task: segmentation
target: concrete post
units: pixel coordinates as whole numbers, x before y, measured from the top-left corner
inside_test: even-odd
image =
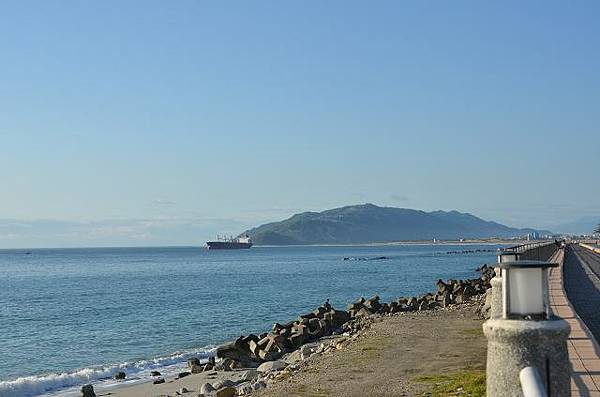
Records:
[[[544,321],[516,320],[494,318],[485,322],[483,326],[484,333],[488,340],[487,363],[487,396],[494,397],[522,397],[523,393],[519,379],[520,370],[526,367],[533,367],[537,368],[543,380],[549,396],[570,396],[570,382],[571,368],[567,348],[567,340],[570,330],[569,324],[561,319],[553,319]]]
[[[495,275],[490,281],[492,292],[490,314],[490,318],[501,318],[503,313],[503,296],[501,267],[494,267]],[[519,260],[521,256],[521,254],[514,251],[507,251],[498,253],[498,263]]]
[[[490,319],[501,318],[503,310],[502,295],[502,280],[500,270],[500,268],[495,268],[496,275],[490,280],[492,291],[491,290],[492,298],[491,296]]]

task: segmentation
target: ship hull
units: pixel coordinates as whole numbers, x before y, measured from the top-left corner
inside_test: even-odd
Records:
[[[209,241],[211,242],[207,242],[207,247],[209,250],[220,249],[247,249],[251,247],[252,247],[252,243],[231,242],[219,241]]]

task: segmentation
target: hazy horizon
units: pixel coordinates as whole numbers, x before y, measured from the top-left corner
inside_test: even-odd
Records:
[[[203,246],[205,242],[215,238],[217,234],[235,236],[248,229],[267,223],[281,221],[295,214],[291,214],[283,218],[272,219],[254,224],[237,223],[233,220],[217,219],[170,218],[166,217],[153,219],[121,220],[116,219],[89,221],[76,221],[44,220],[22,221],[6,219],[0,219],[0,232],[11,229],[18,230],[23,234],[16,234],[9,239],[14,245],[0,245],[0,249],[75,248],[134,247]],[[549,229],[553,232],[579,233],[567,230]],[[541,230],[546,229],[531,225],[523,227]],[[39,245],[28,245],[27,241],[37,241]],[[487,221],[497,221],[493,219],[481,218]],[[73,241],[80,241],[77,246]],[[505,226],[518,227],[510,224]],[[359,205],[356,203],[347,205]],[[398,208],[406,207],[390,206]],[[312,210],[318,212],[322,210]]]
[[[570,4],[550,1],[539,4],[512,1],[494,4],[465,1],[439,4],[384,2],[373,4],[335,1],[317,4],[258,1],[250,3],[184,2],[7,2],[0,17],[0,49],[5,60],[0,67],[0,176],[3,188],[0,197],[0,248],[52,246],[145,245],[199,244],[221,232],[233,234],[265,222],[281,220],[301,211],[317,211],[364,202],[423,210],[458,210],[510,226],[572,231],[600,221],[600,186],[594,178],[600,167],[600,109],[600,29],[596,20],[600,3],[587,1]]]

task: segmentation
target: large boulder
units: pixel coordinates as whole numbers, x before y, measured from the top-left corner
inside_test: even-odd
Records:
[[[448,307],[451,303],[451,296],[450,292],[447,291],[446,290],[440,298],[440,302],[443,307]]]
[[[438,293],[443,293],[447,290],[448,286],[443,280],[439,279],[436,284],[437,289]]]
[[[368,299],[364,302],[364,306],[368,309],[373,313],[378,312],[381,307],[380,301],[379,303],[380,298],[378,295],[374,295],[374,296]]]
[[[418,305],[417,298],[413,297],[410,297],[407,302],[406,305],[408,310],[410,311],[418,309]]]
[[[228,358],[233,360],[242,362],[252,360],[249,354],[249,350],[244,349],[242,344],[238,341],[233,342],[229,343],[219,346],[216,351],[216,356],[223,359]]]
[[[280,360],[276,360],[274,361],[268,361],[260,365],[257,369],[257,371],[262,372],[267,372],[283,370],[287,365],[284,361]]]
[[[367,309],[363,307],[355,314],[355,318],[365,318],[370,316],[371,314],[371,312]]]
[[[290,335],[289,339],[290,342],[294,348],[298,348],[299,347],[304,343],[305,337],[303,333],[296,333],[296,332]]]
[[[340,310],[336,310],[332,309],[329,313],[331,313],[332,321],[334,327],[340,327],[350,319],[349,313],[346,311]]]

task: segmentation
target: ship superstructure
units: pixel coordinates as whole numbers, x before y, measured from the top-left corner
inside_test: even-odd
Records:
[[[247,249],[252,247],[252,243],[251,238],[247,235],[246,235],[235,238],[231,236],[227,237],[223,236],[217,236],[217,239],[214,241],[208,241],[206,244],[208,249]]]

